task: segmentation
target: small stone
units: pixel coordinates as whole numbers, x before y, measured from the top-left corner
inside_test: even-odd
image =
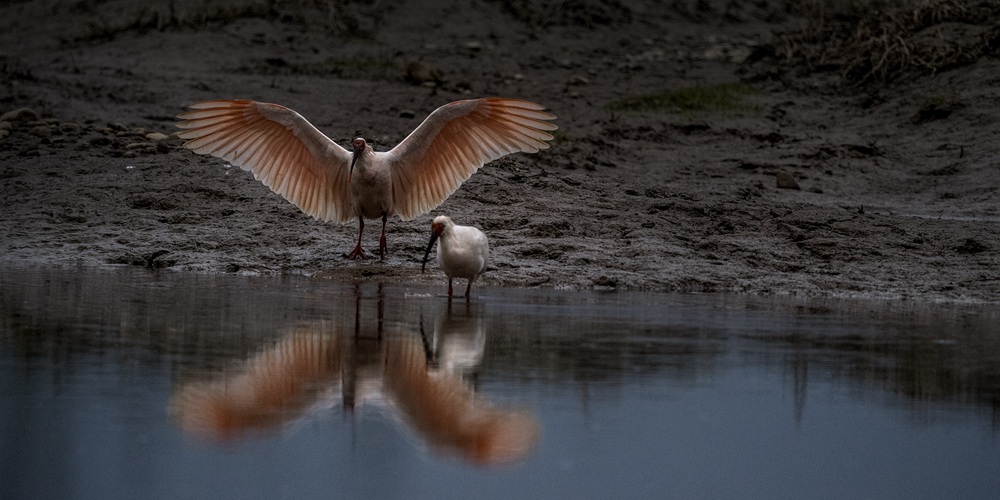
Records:
[[[30,134],[35,136],[44,138],[52,136],[52,131],[50,127],[46,125],[40,125],[36,126],[29,130]]]
[[[128,144],[125,146],[126,150],[133,150],[144,149],[151,146],[149,143],[140,143],[136,142],[138,143],[132,143]]]
[[[793,176],[787,172],[782,171],[777,173],[776,178],[776,182],[777,188],[782,189],[790,189],[799,190],[801,189],[799,185]]]
[[[440,84],[443,80],[441,73],[436,69],[422,62],[414,61],[407,65],[404,78],[407,82],[417,85],[425,85],[430,84],[433,86]]]
[[[0,122],[5,121],[19,121],[23,122],[36,121],[40,118],[34,110],[26,107],[22,107],[0,115]]]
[[[464,42],[463,47],[469,50],[476,51],[478,51],[482,49],[482,45],[480,42],[476,41],[472,41]]]
[[[400,118],[411,119],[415,117],[415,112],[412,110],[401,110],[399,116]]]
[[[59,125],[60,130],[65,133],[76,133],[81,130],[81,126],[78,124],[70,122],[64,122]]]
[[[111,123],[107,125],[109,129],[116,132],[124,132],[128,131],[128,129],[125,125],[118,123]]]
[[[154,141],[161,141],[166,140],[169,136],[165,134],[157,132],[146,133],[145,138]]]

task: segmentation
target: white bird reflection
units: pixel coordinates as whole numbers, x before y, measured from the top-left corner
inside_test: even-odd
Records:
[[[524,409],[497,407],[474,393],[462,376],[476,367],[482,359],[486,336],[477,315],[453,315],[450,311],[436,322],[431,335],[389,327],[375,338],[344,333],[329,320],[297,325],[275,344],[209,380],[188,382],[180,386],[171,397],[170,411],[181,428],[196,435],[222,441],[230,441],[281,427],[311,413],[341,402],[346,412],[368,402],[385,409],[433,450],[448,455],[457,455],[475,464],[513,463],[526,457],[538,441],[539,427],[533,413]]]

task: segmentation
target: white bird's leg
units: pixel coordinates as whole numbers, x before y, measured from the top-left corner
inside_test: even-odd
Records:
[[[380,240],[380,245],[379,249],[380,253],[380,260],[383,260],[387,249],[386,238],[386,234],[387,214],[382,214],[382,230]]]
[[[362,237],[365,225],[363,217],[359,216],[359,232],[358,241],[356,246],[354,250],[349,254],[344,254],[344,256],[352,260],[358,258],[365,259],[369,258],[365,254],[363,250],[361,245],[362,241]]]

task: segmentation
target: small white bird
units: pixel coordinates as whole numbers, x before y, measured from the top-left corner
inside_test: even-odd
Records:
[[[404,220],[410,220],[439,206],[484,164],[516,151],[532,153],[548,148],[549,132],[558,129],[551,121],[557,118],[540,105],[519,99],[483,98],[452,102],[437,109],[401,142],[388,152],[375,152],[363,137],[355,137],[352,142],[353,153],[342,147],[319,131],[297,112],[279,105],[245,100],[215,100],[190,105],[191,110],[178,115],[179,138],[189,140],[183,145],[196,153],[213,155],[253,173],[255,178],[314,218],[324,221],[346,222],[357,216],[360,225],[357,245],[347,258],[368,258],[361,246],[365,219],[383,219],[379,253],[383,258],[386,250],[385,226],[389,216],[397,215]]]
[[[448,293],[449,298],[453,295],[453,278],[468,278],[468,284],[465,294],[467,300],[470,296],[471,286],[478,276],[484,272],[488,263],[489,247],[487,238],[483,232],[473,227],[456,225],[449,217],[441,215],[435,218],[432,223],[432,229],[429,243],[425,252],[422,267],[424,273],[429,254],[436,241],[440,239],[437,252],[438,263],[445,272],[449,280]]]

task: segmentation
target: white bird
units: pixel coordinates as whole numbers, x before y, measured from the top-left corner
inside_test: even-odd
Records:
[[[388,216],[397,215],[404,220],[410,220],[439,206],[484,164],[515,152],[533,153],[548,148],[549,132],[558,129],[551,121],[557,118],[541,105],[524,100],[504,98],[484,98],[452,102],[437,109],[402,141],[388,152],[377,152],[360,136],[352,140],[352,153],[323,134],[298,113],[281,105],[244,100],[213,100],[190,105],[191,110],[178,115],[179,138],[188,139],[184,146],[199,154],[210,154],[253,173],[255,178],[314,218],[324,221],[346,222],[357,216],[360,225],[357,245],[347,258],[368,258],[361,246],[365,219],[382,218],[379,252],[383,258],[386,250],[385,228]]]
[[[468,284],[465,294],[467,300],[470,296],[471,286],[478,276],[484,272],[488,263],[489,247],[487,238],[483,232],[473,227],[456,225],[449,217],[441,215],[433,219],[430,240],[423,259],[422,272],[424,272],[429,254],[436,241],[440,239],[437,252],[438,263],[445,272],[449,280],[448,293],[449,298],[453,295],[453,278],[468,278]]]

